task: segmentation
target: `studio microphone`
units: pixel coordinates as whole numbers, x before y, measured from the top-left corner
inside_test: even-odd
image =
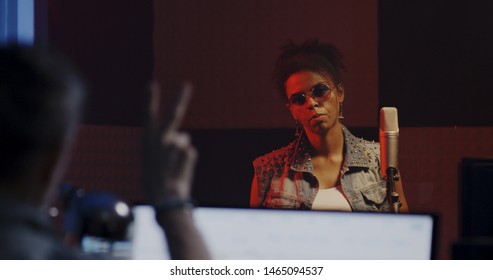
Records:
[[[395,181],[400,180],[397,176],[398,170],[398,143],[399,133],[397,109],[394,107],[383,107],[380,111],[380,129],[379,134],[381,165],[381,175],[386,178],[389,201],[393,212],[398,213],[400,206],[399,195],[395,190]]]
[[[398,171],[398,141],[399,135],[398,118],[397,109],[394,107],[383,107],[380,111],[380,122],[379,139],[380,143],[381,165],[381,170],[382,176],[387,176],[387,168],[393,168]]]

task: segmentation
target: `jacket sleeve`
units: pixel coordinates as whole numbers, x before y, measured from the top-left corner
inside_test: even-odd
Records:
[[[263,203],[262,195],[259,195],[263,192],[260,190],[259,191],[259,186],[258,182],[257,175],[255,174],[252,181],[250,197],[250,207],[253,208],[261,208]]]
[[[258,179],[266,177],[264,175],[265,169],[263,165],[260,160],[256,159],[253,163],[254,169],[254,175],[251,186],[250,201],[250,208],[260,208],[264,207],[265,198],[266,192],[268,188],[268,184]]]

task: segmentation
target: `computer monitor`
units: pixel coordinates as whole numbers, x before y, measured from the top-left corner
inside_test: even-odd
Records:
[[[435,216],[426,214],[347,213],[343,212],[259,209],[223,208],[211,208],[199,207],[193,210],[195,221],[211,252],[214,259],[231,259],[235,260],[248,259],[287,259],[304,260],[315,259],[322,260],[339,259],[343,260],[354,259],[402,260],[407,259],[430,259],[434,256]],[[149,206],[136,206],[133,210],[135,215],[134,236],[131,255],[133,259],[169,259],[163,233],[155,221],[153,208]]]
[[[492,220],[493,214],[493,204],[492,200],[493,194],[493,158],[464,158],[461,163],[460,167],[459,206],[460,204],[459,218],[459,222],[461,226],[461,238],[482,237],[493,237],[493,224]]]
[[[459,212],[458,219],[460,231],[460,239],[452,245],[452,259],[493,259],[493,222],[490,221],[493,214],[493,206],[491,199],[493,192],[493,158],[464,158],[460,164],[459,169]]]

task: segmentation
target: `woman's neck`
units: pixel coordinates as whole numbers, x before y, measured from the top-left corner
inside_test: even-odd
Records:
[[[329,157],[342,155],[344,144],[343,134],[341,125],[338,123],[335,125],[325,133],[321,134],[306,131],[307,137],[313,149],[312,155],[313,157],[318,156]]]

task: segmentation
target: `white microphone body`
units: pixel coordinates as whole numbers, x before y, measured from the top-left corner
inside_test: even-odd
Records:
[[[398,167],[398,143],[399,133],[398,120],[397,109],[394,107],[383,107],[380,111],[380,128],[379,133],[381,168],[381,173],[384,178],[387,174],[387,168],[394,168],[397,173]]]
[[[398,171],[398,142],[399,132],[397,110],[395,107],[383,107],[380,111],[380,128],[379,135],[381,159],[381,174],[385,179],[386,177],[388,197],[391,209],[391,212],[398,213],[401,205],[398,194],[395,189],[395,181],[399,180],[397,175]]]

